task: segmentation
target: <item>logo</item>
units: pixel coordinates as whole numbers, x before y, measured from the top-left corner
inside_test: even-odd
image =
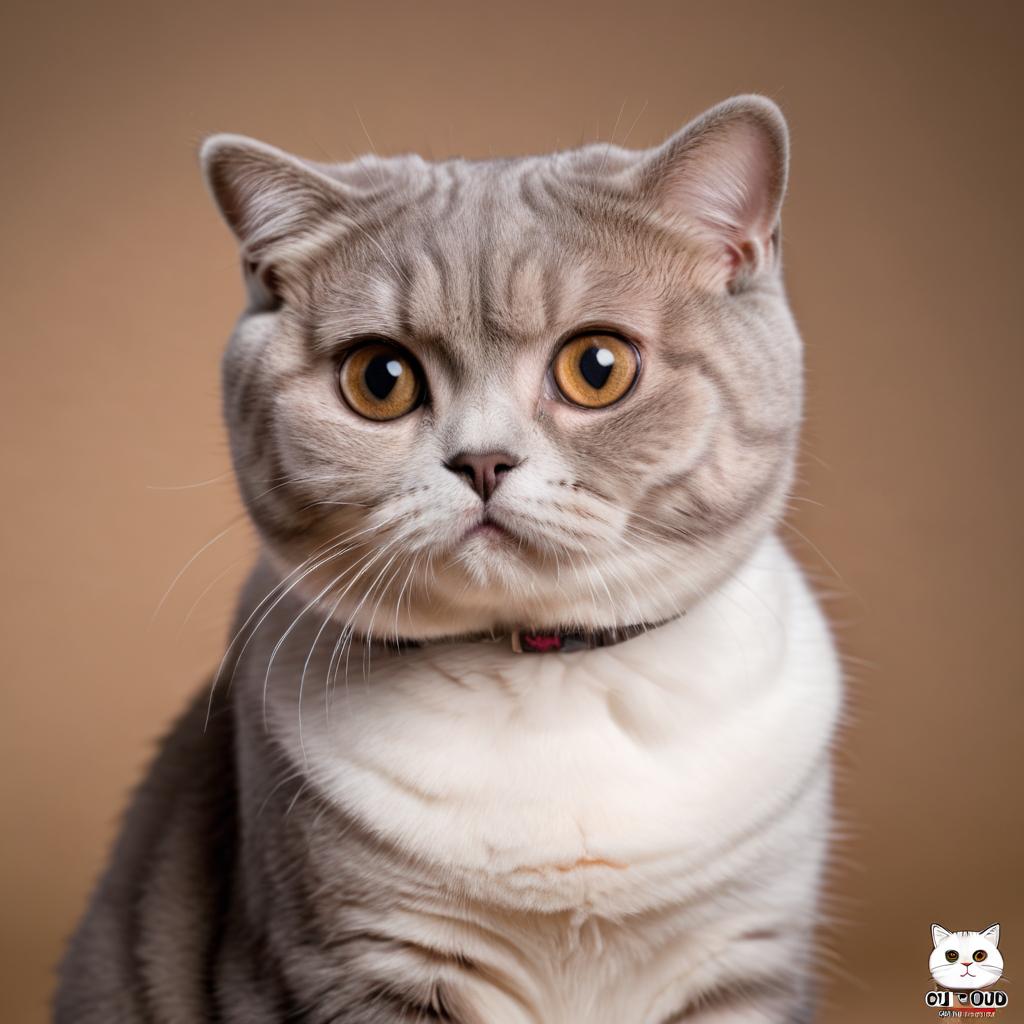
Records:
[[[1008,1004],[1008,995],[1002,990],[988,990],[1002,978],[1004,960],[998,948],[1000,925],[995,923],[982,931],[949,931],[937,923],[931,929],[933,948],[929,958],[929,970],[934,980],[941,988],[925,995],[925,1005],[938,1009],[938,1017],[975,1018],[989,1019]]]

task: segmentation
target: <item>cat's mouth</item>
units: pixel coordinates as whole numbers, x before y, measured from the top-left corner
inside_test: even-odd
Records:
[[[463,536],[461,540],[466,541],[476,538],[497,541],[508,541],[516,539],[512,532],[485,514],[479,522],[469,528]]]

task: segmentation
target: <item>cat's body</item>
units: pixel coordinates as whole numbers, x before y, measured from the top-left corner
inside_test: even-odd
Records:
[[[343,269],[351,286],[326,296],[325,274],[309,272],[341,227],[327,179],[250,148],[243,173],[225,184],[231,160],[207,159],[214,188],[253,265],[254,310],[241,322],[226,363],[227,406],[242,489],[269,548],[249,584],[204,735],[205,698],[182,720],[135,803],[117,851],[63,967],[58,1021],[366,1024],[442,1020],[463,1024],[629,1024],[787,1022],[808,1019],[816,898],[828,830],[829,748],[839,703],[839,672],[828,630],[799,572],[771,532],[790,478],[799,400],[799,345],[778,284],[776,219],[784,172],[784,128],[765,101],[742,100],[691,130],[680,150],[686,172],[740,127],[739,177],[762,175],[765,198],[732,184],[732,233],[752,228],[724,260],[704,251],[709,225],[688,234],[675,268],[656,261],[675,222],[660,220],[647,240],[623,202],[633,170],[624,151],[580,157],[559,229],[563,255],[535,230],[552,183],[505,164],[432,173],[405,206],[441,205],[424,225],[426,262],[399,251],[387,233],[404,206],[358,226],[384,260]],[[560,623],[591,630],[645,623],[643,634],[616,645],[572,653],[514,654],[507,632]],[[349,381],[341,355],[342,396],[323,386],[339,357],[314,353],[327,321],[342,336],[404,336]],[[586,327],[581,382],[555,364],[557,388],[591,407],[577,412],[531,378],[581,322]],[[384,418],[372,404],[412,370],[406,347],[423,363],[430,394]],[[632,278],[598,265],[591,228],[609,249],[629,243]],[[625,362],[633,369],[615,401],[594,405],[601,391]],[[610,176],[612,187],[585,218],[580,197]],[[377,273],[383,261],[393,270],[352,299],[351,282]],[[457,341],[476,332],[489,341],[479,358]],[[709,190],[676,181],[690,201],[708,203]],[[475,259],[438,260],[462,240]],[[461,458],[464,452],[498,451],[502,462]],[[335,457],[339,484],[317,490]],[[468,201],[475,221],[444,218]],[[677,166],[657,153],[657,181]],[[305,202],[320,209],[315,222],[297,217]]]

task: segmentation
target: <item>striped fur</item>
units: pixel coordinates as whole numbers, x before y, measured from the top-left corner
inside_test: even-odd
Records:
[[[604,145],[537,158],[429,163],[413,156],[320,166],[237,136],[214,137],[203,150],[207,181],[241,245],[249,303],[224,356],[224,403],[240,490],[265,543],[207,712],[205,696],[177,726],[133,805],[113,860],[63,965],[57,1021],[77,1021],[520,1022],[618,1024],[806,1020],[816,888],[827,830],[829,741],[837,708],[838,672],[826,628],[795,567],[771,536],[791,483],[802,401],[801,344],[781,287],[778,215],[786,180],[786,127],[769,101],[744,96],[717,107],[656,150],[635,152]],[[338,396],[338,360],[353,341],[371,336],[398,341],[422,363],[429,399],[409,416],[383,423],[359,418]],[[639,349],[642,370],[629,396],[605,410],[574,408],[557,395],[549,365],[563,341],[589,327],[617,331]],[[616,649],[522,661],[497,644],[441,639],[527,627],[601,627],[667,619],[686,616]],[[481,499],[444,465],[460,451],[506,451],[518,462],[487,506],[517,544],[466,534],[481,516]],[[405,639],[440,641],[410,652],[393,647]]]

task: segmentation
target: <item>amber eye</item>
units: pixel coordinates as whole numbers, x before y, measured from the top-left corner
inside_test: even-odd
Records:
[[[948,950],[945,954],[947,961],[951,962],[956,962],[959,958],[959,952],[956,950]]]
[[[594,333],[577,336],[565,343],[556,356],[552,369],[555,381],[562,395],[570,402],[588,408],[600,408],[608,406],[622,398],[631,389],[639,370],[639,356],[631,344],[611,334]]]
[[[421,371],[411,357],[397,346],[385,341],[371,341],[358,346],[347,354],[340,367],[340,385],[343,396],[352,410],[369,419],[380,421],[395,419],[413,410],[422,400],[424,390]]]
[[[973,960],[976,962],[981,962],[987,959],[987,951],[978,949],[973,954]]]

